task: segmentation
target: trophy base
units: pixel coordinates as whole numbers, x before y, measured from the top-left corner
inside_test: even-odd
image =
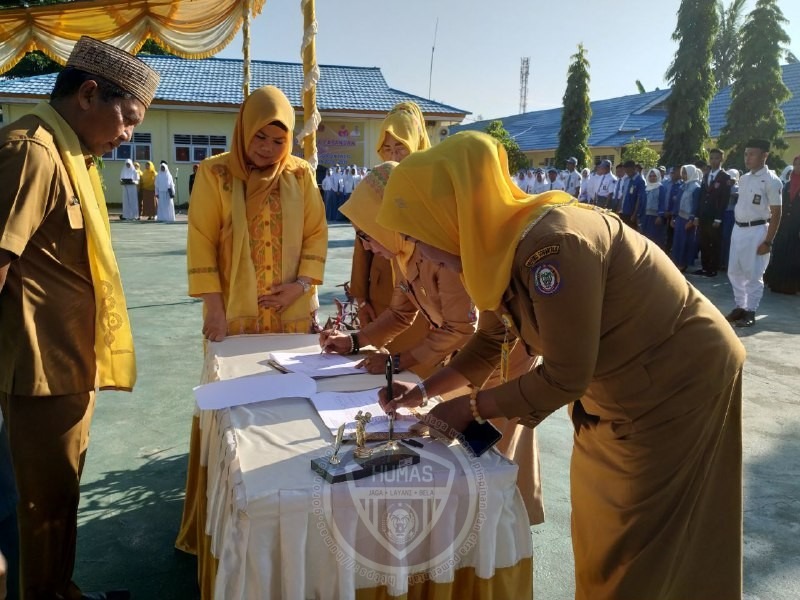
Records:
[[[376,447],[367,458],[359,458],[353,455],[356,449],[349,450],[345,453],[339,455],[341,460],[338,464],[331,464],[328,456],[311,459],[311,469],[320,475],[330,483],[338,483],[343,481],[363,479],[377,473],[413,465],[420,462],[420,455],[400,442],[392,442],[392,446],[383,445]]]

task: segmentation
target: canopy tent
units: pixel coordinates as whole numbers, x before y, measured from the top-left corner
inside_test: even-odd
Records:
[[[9,70],[29,51],[40,50],[61,65],[65,63],[76,41],[83,35],[91,36],[133,53],[137,52],[149,37],[171,53],[184,58],[207,58],[216,54],[232,41],[239,29],[243,29],[243,92],[245,97],[249,94],[250,74],[250,20],[262,11],[266,0],[80,0],[73,2],[0,10],[0,74]],[[316,145],[316,131],[321,119],[316,106],[316,87],[319,77],[315,46],[317,28],[314,0],[300,0],[304,19],[304,31],[301,49],[304,76],[303,93],[304,127],[296,136],[302,141],[305,157],[315,169],[318,161]]]

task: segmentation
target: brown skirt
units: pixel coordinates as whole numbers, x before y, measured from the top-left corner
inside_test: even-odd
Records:
[[[155,198],[155,190],[149,190],[141,189],[141,209],[140,213],[141,217],[155,217],[157,212],[157,202]]]

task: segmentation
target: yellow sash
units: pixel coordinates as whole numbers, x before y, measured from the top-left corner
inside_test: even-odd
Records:
[[[109,220],[101,181],[96,169],[87,169],[83,152],[77,136],[64,119],[47,103],[40,103],[32,112],[52,129],[59,152],[73,187],[79,198],[86,229],[88,253],[95,297],[96,312],[95,323],[95,351],[97,367],[97,382],[100,389],[132,390],[136,380],[136,365],[133,341],[120,274],[111,243]]]

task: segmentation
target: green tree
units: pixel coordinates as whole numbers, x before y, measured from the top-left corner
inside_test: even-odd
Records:
[[[787,22],[775,0],[758,0],[754,9],[748,16],[742,30],[742,46],[731,91],[731,100],[726,116],[726,122],[721,131],[719,145],[728,151],[726,166],[744,168],[744,146],[749,138],[769,139],[773,149],[767,162],[772,169],[784,166],[778,152],[787,148],[783,135],[785,128],[785,118],[780,106],[791,94],[782,81],[781,59],[785,54],[785,46],[791,41],[781,25]]]
[[[559,135],[559,142],[555,157],[556,166],[563,167],[569,157],[574,157],[578,160],[579,168],[592,164],[592,157],[588,143],[590,132],[591,107],[589,97],[589,64],[586,58],[586,51],[583,45],[579,43],[577,53],[572,56],[572,61],[568,69],[567,84],[563,99],[563,105]]]
[[[642,83],[638,78],[635,82],[637,88],[638,94],[642,94],[646,93],[646,89]]]
[[[530,159],[520,150],[519,146],[504,127],[502,121],[496,120],[487,125],[485,132],[499,140],[506,150],[508,157],[510,174],[514,174],[522,170],[527,170],[530,166]]]
[[[647,169],[657,166],[659,161],[659,153],[650,146],[650,141],[645,138],[637,139],[632,137],[631,140],[623,149],[621,155],[621,162],[632,160]]]
[[[682,0],[677,17],[677,26],[671,38],[680,44],[666,76],[673,87],[666,103],[668,113],[664,124],[665,133],[662,154],[662,164],[672,166],[685,164],[694,156],[700,153],[709,135],[708,116],[708,107],[714,92],[714,81],[711,68],[712,49],[718,26],[715,0]]]
[[[721,0],[718,0],[717,5],[719,24],[719,29],[715,38],[712,52],[713,58],[713,71],[717,91],[731,84],[741,45],[741,29],[745,0],[732,0],[727,10]]]

